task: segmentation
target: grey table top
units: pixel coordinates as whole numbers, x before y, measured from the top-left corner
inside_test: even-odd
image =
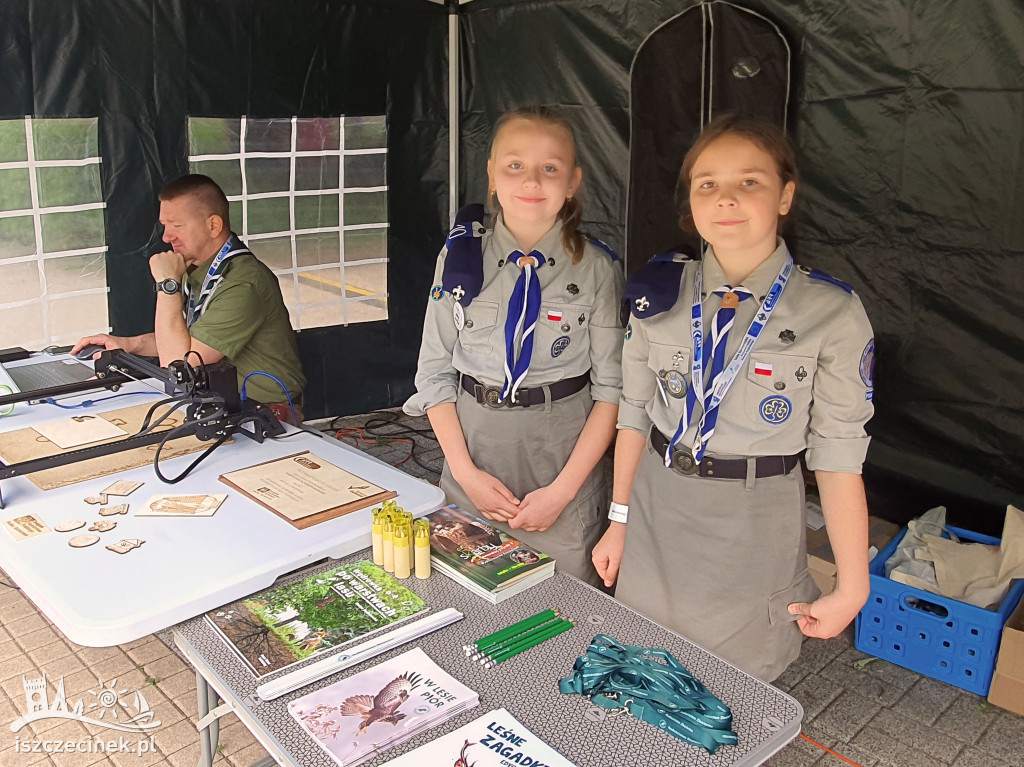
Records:
[[[761,764],[798,735],[804,711],[796,700],[570,576],[561,574],[493,606],[437,572],[429,580],[410,579],[404,582],[434,609],[453,607],[465,613],[462,621],[341,673],[348,676],[418,645],[446,671],[480,694],[480,705],[364,763],[377,766],[497,707],[505,707],[527,727],[580,767],[679,765],[742,766]],[[585,652],[594,635],[602,633],[628,644],[667,649],[732,710],[739,745],[720,747],[713,756],[628,715],[612,715],[580,696],[559,693],[557,681],[571,672],[575,659]],[[334,763],[300,727],[287,710],[287,702],[340,679],[336,674],[272,701],[261,701],[255,693],[257,685],[293,671],[298,665],[257,679],[202,616],[175,626],[175,641],[212,687],[226,700],[269,752],[282,763],[306,767],[328,767]],[[462,645],[552,606],[577,622],[575,628],[489,670],[467,660]],[[369,550],[342,559],[330,561],[281,579],[279,586],[344,562],[369,558]],[[326,656],[318,656],[303,662],[309,664]]]

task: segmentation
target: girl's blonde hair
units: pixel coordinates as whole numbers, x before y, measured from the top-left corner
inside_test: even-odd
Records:
[[[575,133],[571,122],[562,114],[553,108],[545,106],[533,106],[519,109],[505,113],[500,117],[495,126],[488,155],[492,157],[497,139],[503,128],[514,121],[521,120],[538,123],[544,123],[563,129],[567,134],[573,149],[574,167],[578,167],[576,160],[576,146]],[[557,216],[558,220],[562,222],[562,246],[572,257],[572,262],[577,265],[583,256],[586,240],[579,228],[582,222],[582,209],[575,195],[565,200]],[[495,215],[500,211],[500,205],[495,191],[491,188],[488,195],[488,211]]]
[[[782,131],[772,123],[759,119],[742,118],[736,115],[726,114],[711,121],[703,130],[684,158],[675,190],[675,204],[679,219],[679,226],[685,232],[696,233],[689,202],[693,168],[700,154],[712,143],[723,136],[733,135],[750,141],[772,157],[784,188],[789,181],[797,182],[798,178],[794,155],[789,142]],[[779,226],[780,231],[792,212],[792,204],[786,215],[780,215]]]

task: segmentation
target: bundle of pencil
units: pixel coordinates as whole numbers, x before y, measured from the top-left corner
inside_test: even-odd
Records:
[[[566,631],[575,625],[570,619],[560,618],[558,609],[549,609],[477,640],[469,645],[464,645],[463,649],[470,660],[478,662],[486,668],[492,668],[500,663]]]

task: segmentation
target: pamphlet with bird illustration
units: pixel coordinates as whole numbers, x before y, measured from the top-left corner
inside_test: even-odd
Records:
[[[398,656],[290,702],[287,707],[299,723],[341,767],[356,765],[480,703],[477,694],[436,665],[422,649],[415,648]]]

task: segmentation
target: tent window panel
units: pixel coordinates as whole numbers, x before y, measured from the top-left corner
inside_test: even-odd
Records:
[[[291,171],[291,161],[286,157],[281,159],[271,158],[245,158],[245,174],[248,194],[254,194],[281,192],[288,192],[290,187]]]
[[[287,197],[277,197],[251,200],[248,201],[248,232],[255,234],[285,232],[290,230],[290,220],[289,201]]]
[[[43,294],[39,271],[37,263],[29,261],[28,262],[6,263],[0,263],[0,285],[3,285],[5,297],[19,301],[26,301],[41,298]]]
[[[0,305],[0,325],[4,330],[4,343],[16,344],[28,349],[41,348],[50,343],[50,338],[46,330],[46,324],[41,303],[37,301],[30,304],[6,308]],[[4,267],[0,267],[1,273]]]
[[[0,120],[0,163],[11,162],[25,162],[27,158],[27,145],[24,122],[19,120]]]
[[[41,218],[43,252],[49,254],[65,251],[104,246],[103,209],[84,210],[43,214]]]
[[[245,152],[287,152],[291,151],[292,131],[292,124],[291,120],[273,119],[258,119],[248,118],[246,122],[245,141]]]
[[[241,123],[240,119],[206,118],[190,118],[188,131],[190,155],[215,154],[237,154],[240,149]]]
[[[277,275],[296,329],[387,318],[385,282],[387,254],[386,119],[382,116],[316,118],[230,119],[190,117],[189,125],[189,161],[194,172],[205,173],[221,184],[230,200],[232,228]],[[378,263],[378,278],[370,279],[356,270],[357,284],[347,278],[348,264]]]
[[[385,229],[366,229],[362,230],[352,230],[344,232],[344,246],[346,263],[370,259],[386,259],[387,253],[387,233]]]
[[[26,210],[32,207],[28,167],[23,168],[14,168],[0,169],[0,211]]]
[[[58,119],[32,119],[34,159],[38,161],[81,160],[99,157],[98,142],[97,118],[62,118]]]
[[[339,194],[324,194],[295,198],[295,216],[296,230],[333,227],[339,226]]]
[[[33,216],[0,217],[0,259],[20,257],[34,255],[36,250]]]
[[[346,292],[349,297],[364,299],[370,298],[385,297],[387,293],[387,265],[380,263],[372,263],[355,266],[347,266],[345,270],[345,284]]]
[[[87,290],[106,290],[105,256],[101,253],[44,259],[43,268],[47,294],[52,295]]]
[[[242,194],[242,177],[240,163],[236,160],[212,160],[208,161],[191,162],[191,172],[208,176],[216,182],[229,197]],[[241,208],[239,204],[238,213],[240,222]],[[234,212],[232,208],[232,220],[234,220]]]
[[[345,147],[350,150],[357,149],[382,148],[386,146],[386,122],[384,116],[371,116],[367,117],[345,117]]]
[[[386,192],[352,192],[344,195],[344,212],[346,225],[353,225],[386,222],[387,202]]]
[[[287,237],[276,237],[256,240],[252,242],[251,247],[255,255],[274,272],[293,268],[292,250],[291,239]]]
[[[36,169],[39,192],[40,205],[44,207],[69,206],[87,203],[102,202],[100,170],[98,163],[81,166],[55,167],[40,167]]]
[[[362,154],[360,155],[349,155],[345,157],[345,188],[362,187],[378,187],[386,185],[385,166],[385,154]]]
[[[49,301],[49,313],[51,328],[51,337],[54,341],[63,342],[77,341],[84,334],[95,332],[102,332],[106,330],[106,323],[100,326],[83,325],[83,318],[105,316],[107,303],[107,291],[73,296],[65,298],[59,298]]]
[[[337,233],[320,233],[316,234],[297,235],[296,240],[296,265],[300,268],[313,266],[336,265],[341,262],[341,242]]]
[[[295,161],[295,190],[339,189],[339,158],[335,156],[321,156],[319,157],[298,157]]]

